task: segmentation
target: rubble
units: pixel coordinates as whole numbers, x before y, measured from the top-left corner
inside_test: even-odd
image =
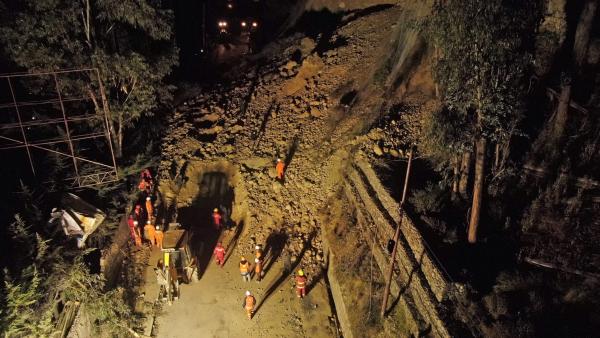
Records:
[[[238,75],[228,84],[208,88],[179,106],[168,119],[168,129],[163,140],[159,172],[161,180],[173,180],[190,158],[211,161],[224,159],[238,167],[247,193],[248,219],[248,233],[238,243],[237,254],[252,252],[252,242],[264,243],[269,234],[276,230],[286,235],[288,239],[284,254],[293,262],[300,260],[299,266],[306,270],[309,280],[318,275],[326,262],[321,236],[321,210],[325,207],[328,196],[332,196],[340,179],[338,168],[345,157],[335,154],[339,149],[365,143],[348,137],[352,129],[365,118],[359,114],[341,122],[335,114],[348,108],[339,108],[340,95],[338,91],[341,85],[357,81],[364,76],[363,72],[376,63],[377,48],[387,37],[386,32],[376,25],[359,23],[360,19],[339,29],[330,40],[332,48],[320,54],[315,51],[317,42],[310,38],[295,35],[271,46],[260,55],[271,62],[263,62],[261,67],[234,70]],[[287,162],[285,181],[283,185],[275,181],[275,160],[279,157]],[[367,137],[370,142],[383,140],[386,133],[382,130]],[[400,151],[384,142],[387,152],[393,156]],[[380,147],[378,153],[385,154]]]

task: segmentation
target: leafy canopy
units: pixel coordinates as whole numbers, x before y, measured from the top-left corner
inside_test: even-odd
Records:
[[[538,7],[537,1],[469,0],[450,0],[434,6],[433,13],[426,25],[429,38],[436,50],[434,73],[436,80],[440,84],[444,102],[450,111],[460,113],[464,121],[472,125],[474,134],[490,138],[497,141],[505,140],[513,133],[522,113],[522,102],[524,91],[524,77],[530,64],[530,57],[527,51],[527,36],[536,28]]]

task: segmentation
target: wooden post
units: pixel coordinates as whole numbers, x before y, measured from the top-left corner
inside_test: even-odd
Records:
[[[394,246],[391,255],[390,262],[390,266],[385,286],[382,305],[380,314],[381,314],[382,319],[385,315],[390,291],[391,281],[392,281],[396,255],[398,244],[399,237],[401,229],[403,217],[403,206],[405,201],[410,173],[412,163],[413,153],[413,149],[411,148],[408,155],[409,155],[402,196],[399,209],[400,219],[399,223],[396,228],[393,240],[394,242]]]

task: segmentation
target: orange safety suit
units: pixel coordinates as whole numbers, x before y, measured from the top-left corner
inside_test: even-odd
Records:
[[[254,312],[254,308],[256,304],[256,300],[254,296],[250,295],[245,297],[244,307],[246,311],[248,319],[252,319],[252,316]]]
[[[147,214],[148,220],[152,221],[153,219],[154,212],[152,202],[151,200],[146,200],[146,201],[145,205]]]
[[[146,240],[150,241],[151,246],[155,244],[156,240],[155,241],[156,232],[155,227],[151,224],[146,224],[144,227],[144,236]]]
[[[161,250],[163,246],[163,242],[164,234],[162,230],[155,230],[155,238],[156,244]]]
[[[284,161],[279,161],[276,166],[277,178],[280,180],[282,180],[284,175],[285,165],[283,162]]]
[[[307,280],[305,276],[296,276],[296,289],[297,297],[302,298],[305,296],[306,292],[306,284]]]
[[[240,271],[241,276],[243,281],[250,281],[250,263],[247,261],[241,261],[239,265]]]
[[[142,237],[140,231],[141,230],[137,227],[135,227],[135,242],[136,246],[141,246],[142,244]]]
[[[256,277],[257,277],[257,281],[261,281],[263,272],[263,263],[262,259],[258,258],[256,259],[255,260],[255,264],[254,268]]]

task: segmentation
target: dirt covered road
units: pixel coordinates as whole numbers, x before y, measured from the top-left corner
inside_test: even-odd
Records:
[[[331,316],[327,290],[322,282],[312,286],[306,298],[298,299],[295,294],[293,282],[284,263],[286,260],[267,256],[267,272],[265,278],[260,282],[255,281],[243,282],[238,270],[239,255],[231,253],[223,269],[211,261],[199,282],[181,285],[180,298],[171,305],[163,304],[163,312],[157,319],[153,333],[158,337],[298,337],[335,337],[329,317]],[[153,302],[156,298],[158,290],[152,268],[160,257],[160,251],[154,248],[146,273],[146,300]],[[245,290],[250,290],[257,298],[257,310],[252,320],[247,320],[242,304]],[[224,232],[221,238],[226,245],[231,245],[235,231]]]

